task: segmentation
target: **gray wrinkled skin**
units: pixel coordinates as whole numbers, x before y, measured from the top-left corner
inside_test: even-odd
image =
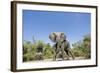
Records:
[[[57,60],[56,59],[60,54],[62,56],[62,60],[64,60],[64,55],[66,54],[68,60],[70,55],[71,56],[73,60],[74,58],[74,57],[70,49],[70,45],[68,41],[67,39],[66,41],[66,35],[62,32],[54,32],[50,34],[49,37],[51,41],[55,43],[53,46],[54,51],[54,55],[53,60]]]

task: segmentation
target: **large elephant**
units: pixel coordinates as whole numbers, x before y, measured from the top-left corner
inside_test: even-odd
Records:
[[[64,54],[66,54],[68,60],[70,55],[71,56],[73,60],[74,58],[74,57],[71,51],[69,42],[68,41],[67,39],[66,41],[66,35],[62,32],[54,32],[50,34],[49,37],[51,41],[55,43],[53,46],[54,52],[54,56],[53,60],[56,60],[57,56],[60,54],[63,60],[64,60]]]

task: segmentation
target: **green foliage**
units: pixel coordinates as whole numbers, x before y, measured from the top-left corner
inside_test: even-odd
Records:
[[[35,59],[33,57],[34,53],[34,49],[35,50],[32,44],[30,44],[32,43],[28,41],[24,41],[23,48],[23,61],[29,61]]]
[[[39,60],[48,59],[53,59],[54,51],[52,47],[49,43],[44,43],[43,41],[39,40],[38,41],[34,41],[34,43],[33,43],[29,41],[24,41],[23,46],[23,60],[24,62],[29,61]],[[75,57],[84,57],[82,58],[87,59],[91,58],[91,39],[90,35],[85,35],[87,36],[84,36],[82,40],[77,41],[76,43],[72,44],[73,48],[71,49],[73,54],[74,54]]]
[[[36,41],[33,45],[31,42],[27,41],[25,41],[23,45],[23,61],[25,62],[26,61],[30,61],[39,60],[52,58],[53,56],[51,45],[48,43],[49,44],[45,44],[43,41],[39,40],[40,41]],[[42,47],[42,51],[41,49]],[[39,48],[40,48],[40,49],[39,50]],[[40,52],[41,51],[43,52]]]
[[[83,37],[83,39],[77,42],[72,45],[73,47],[72,52],[73,50],[74,56],[79,57],[83,57],[87,59],[91,58],[91,39],[90,35],[87,35]]]
[[[47,44],[45,44],[44,57],[44,58],[48,59],[53,57],[53,49],[49,43]]]

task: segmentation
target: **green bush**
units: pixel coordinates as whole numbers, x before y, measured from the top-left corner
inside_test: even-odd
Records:
[[[23,60],[24,62],[29,61],[41,60],[46,59],[52,59],[54,54],[53,51],[54,51],[52,47],[49,43],[44,43],[43,41],[39,40],[37,41],[34,42],[36,43],[33,43],[29,41],[24,41],[23,46]],[[71,49],[73,54],[74,54],[75,57],[83,57],[87,59],[91,58],[91,39],[90,35],[87,35],[83,37],[83,39],[71,45],[74,47]],[[40,51],[42,51],[41,55],[40,52]]]
[[[49,43],[45,44],[43,41],[39,40],[40,41],[36,41],[33,45],[31,42],[27,41],[24,42],[23,47],[23,60],[24,62],[27,61],[42,60],[45,59],[49,59],[53,57],[53,52],[52,54],[53,49],[52,49],[50,44]],[[40,52],[41,50],[42,52],[43,53]],[[42,47],[42,51],[41,49]],[[40,55],[40,53],[41,53],[41,54]]]
[[[75,57],[83,57],[87,59],[91,58],[91,40],[90,35],[85,35],[87,36],[83,36],[85,37],[81,40],[77,42],[72,45],[73,47],[73,49],[72,49]]]

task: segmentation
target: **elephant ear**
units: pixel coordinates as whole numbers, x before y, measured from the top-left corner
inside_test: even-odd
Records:
[[[49,36],[50,40],[54,42],[56,42],[56,34],[55,33],[51,33]]]
[[[63,33],[61,33],[61,37],[60,35],[61,41],[67,40],[66,39],[66,35]]]

